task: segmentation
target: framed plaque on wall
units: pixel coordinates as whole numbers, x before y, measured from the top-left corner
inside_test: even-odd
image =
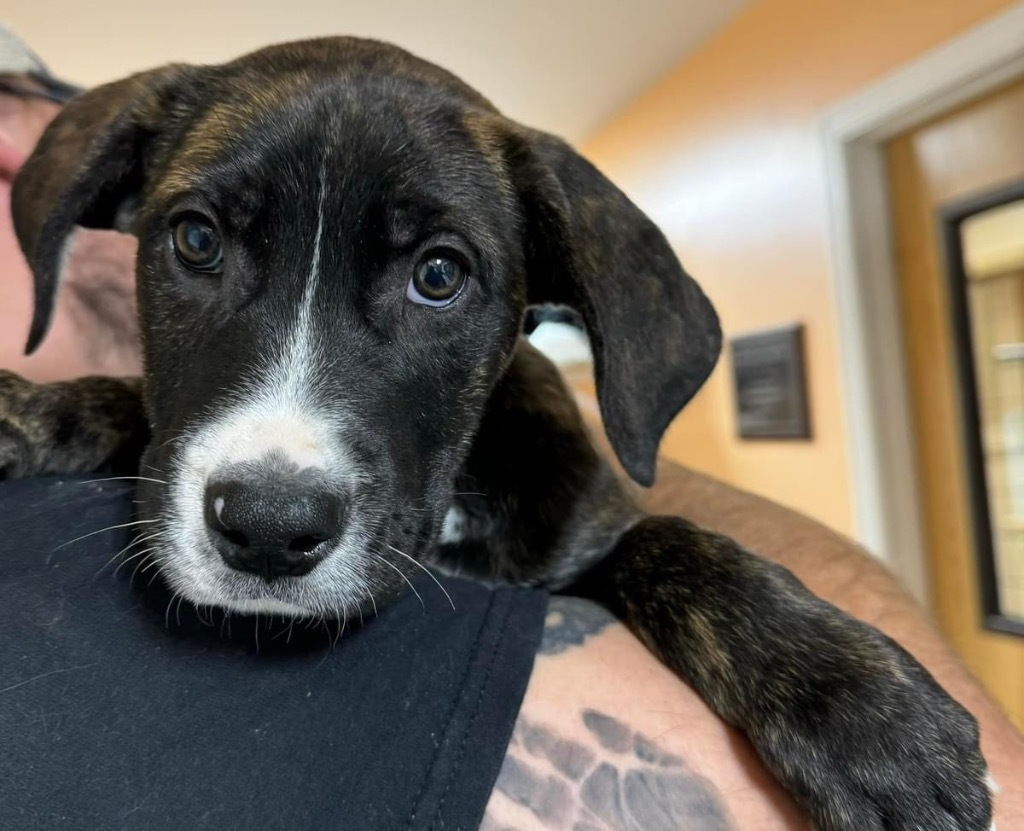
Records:
[[[733,338],[730,342],[739,437],[755,439],[809,439],[811,435],[805,372],[802,323]]]

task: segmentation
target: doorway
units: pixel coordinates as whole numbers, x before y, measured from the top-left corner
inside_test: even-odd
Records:
[[[926,564],[933,613],[942,632],[1019,727],[1024,725],[1024,82],[1018,81],[986,94],[887,140],[884,146],[898,299]]]

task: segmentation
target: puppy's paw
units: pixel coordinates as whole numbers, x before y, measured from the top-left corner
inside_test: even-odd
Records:
[[[846,655],[836,652],[834,671],[804,685],[816,688],[813,699],[800,695],[796,707],[787,707],[752,738],[822,831],[988,831],[993,827],[991,782],[979,745],[979,733],[975,719],[937,685],[918,663],[893,642],[867,627],[846,643]],[[826,676],[830,689],[819,688]]]
[[[28,476],[36,472],[41,464],[39,443],[32,435],[31,424],[26,423],[26,412],[30,407],[31,392],[35,385],[8,371],[0,371],[0,481]]]
[[[11,422],[7,420],[0,413],[0,481],[19,478],[29,475],[35,466],[30,444],[22,432]]]
[[[11,479],[43,474],[64,474],[99,471],[132,472],[135,468],[148,434],[137,382],[95,377],[48,384],[34,384],[12,373],[0,370],[0,479]]]

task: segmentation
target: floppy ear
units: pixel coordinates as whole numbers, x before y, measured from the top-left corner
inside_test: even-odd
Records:
[[[38,347],[50,325],[67,248],[75,225],[97,228],[114,228],[120,209],[140,191],[144,181],[146,160],[153,140],[163,129],[176,91],[190,67],[168,66],[100,87],[74,98],[56,117],[17,176],[12,192],[12,211],[15,229],[22,249],[34,273],[35,298],[33,318],[26,350],[29,354]]]
[[[696,282],[683,270],[664,235],[618,188],[560,139],[516,126],[511,139],[511,166],[524,207],[527,245],[528,295],[529,303],[558,303],[576,307],[585,320],[593,352],[599,402],[607,434],[623,466],[633,479],[646,486],[654,482],[658,444],[671,420],[703,384],[715,366],[721,347],[721,333],[716,312]]]

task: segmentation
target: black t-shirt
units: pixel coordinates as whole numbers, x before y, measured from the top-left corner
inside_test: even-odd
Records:
[[[503,758],[539,642],[547,600],[543,593],[509,588],[488,589],[466,581],[441,577],[456,609],[428,577],[413,582],[422,601],[411,592],[362,625],[353,620],[340,638],[337,625],[312,626],[198,610],[175,599],[149,569],[132,570],[142,557],[116,571],[112,556],[131,541],[132,526],[91,533],[131,522],[132,490],[128,483],[79,479],[31,479],[0,485],[0,829],[371,829],[476,829]]]

